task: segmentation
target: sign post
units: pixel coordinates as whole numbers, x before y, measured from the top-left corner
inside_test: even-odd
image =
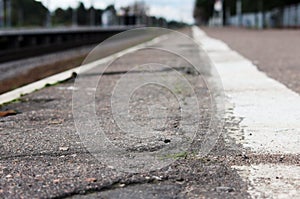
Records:
[[[238,18],[238,26],[242,26],[242,1],[241,0],[237,0],[236,5],[236,11]]]
[[[222,26],[223,24],[223,20],[224,22],[223,17],[224,17],[223,14],[223,0],[216,0],[214,5],[214,9],[217,13],[218,15],[217,17],[218,21],[218,25]]]
[[[9,28],[11,27],[11,10],[12,12],[11,5],[11,0],[6,0],[6,27]]]
[[[49,29],[52,25],[51,15],[50,6],[50,0],[47,0],[47,16],[46,21],[46,25]]]
[[[4,27],[4,1],[2,0],[0,0],[0,28]]]

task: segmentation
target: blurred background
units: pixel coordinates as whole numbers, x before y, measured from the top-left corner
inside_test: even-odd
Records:
[[[165,27],[178,29],[194,23],[193,12],[195,4],[195,0],[186,0],[184,3],[180,0],[79,0],[0,0],[0,94],[27,84],[81,65],[82,62],[92,49],[100,43],[118,33],[132,29],[146,26],[157,27]],[[99,59],[137,44],[153,39],[154,35],[148,34],[141,35],[133,35],[120,41],[112,42],[106,46],[105,50],[99,53]]]
[[[0,0],[0,28],[32,27],[48,27],[75,26],[113,26],[134,25],[157,26],[177,26],[190,25],[195,23],[199,25],[222,26],[241,26],[255,28],[271,28],[294,27],[300,26],[300,0],[197,0],[188,0],[184,1],[176,0],[144,0],[142,1],[132,0],[66,0],[62,1],[58,0]]]
[[[194,14],[195,19],[197,24],[201,25],[220,26],[240,26],[252,28],[260,28],[258,29],[267,28],[294,28],[300,26],[300,0],[214,0],[197,0],[195,5]]]
[[[184,3],[178,0],[170,1],[164,0],[160,1],[154,0],[143,1],[105,0],[28,0],[0,0],[0,28],[25,27],[47,27],[70,26],[105,26],[128,25],[135,25],[158,26],[192,24],[193,20],[192,13],[194,5],[194,0],[188,0]]]

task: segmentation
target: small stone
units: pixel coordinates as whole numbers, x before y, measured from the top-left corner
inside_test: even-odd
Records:
[[[146,180],[150,180],[150,177],[148,176],[145,177]]]
[[[119,187],[122,188],[126,186],[126,184],[119,184]]]
[[[173,125],[174,128],[178,128],[179,124],[176,122],[174,122]]]
[[[69,147],[59,147],[59,150],[62,151],[68,151],[69,149]]]
[[[88,178],[84,181],[91,183],[96,182],[98,180],[95,178]]]
[[[279,157],[281,158],[279,160],[281,163],[284,159],[284,156],[283,155]]]
[[[176,181],[183,181],[185,180],[181,177],[179,178],[177,178]]]
[[[43,179],[41,175],[36,175],[34,179],[38,181],[42,181]]]
[[[163,178],[156,176],[151,177],[155,180],[159,181],[163,180],[161,179]]]
[[[216,187],[216,191],[219,192],[234,192],[235,190],[235,189],[231,187],[227,187],[219,186],[221,187]]]
[[[60,179],[54,179],[53,182],[54,183],[56,184],[60,182]]]
[[[243,160],[244,159],[249,159],[249,158],[244,152],[242,155]]]
[[[170,143],[172,141],[170,139],[166,139],[165,138],[164,143]]]
[[[185,180],[183,179],[185,178],[179,177],[181,178],[177,178],[176,181],[177,183],[182,184],[183,184]]]
[[[3,193],[4,192],[1,188],[0,191],[0,193]]]
[[[5,177],[8,178],[12,178],[12,175],[9,174]]]
[[[57,124],[62,124],[62,121],[58,120],[54,120],[48,123],[49,125],[52,124],[56,125]]]

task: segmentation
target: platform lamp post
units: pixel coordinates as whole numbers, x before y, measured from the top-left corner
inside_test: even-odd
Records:
[[[6,27],[9,28],[11,27],[11,11],[12,13],[11,4],[11,0],[6,0]]]
[[[1,29],[4,25],[4,1],[2,0],[0,0],[0,27]]]
[[[238,19],[238,26],[242,26],[243,25],[242,12],[242,0],[237,0],[236,5],[236,12]]]
[[[91,0],[90,15],[90,26],[94,26],[95,24],[95,15],[94,4],[94,0]]]
[[[47,3],[47,12],[46,23],[46,27],[50,28],[52,26],[51,17],[50,4],[50,0],[47,0],[46,5]]]
[[[77,6],[73,7],[72,12],[72,26],[77,26],[78,24],[77,23],[78,19],[77,8],[78,10],[78,5],[79,1],[75,1],[77,2]]]
[[[216,0],[214,4],[214,9],[216,13],[216,15],[218,22],[217,20],[217,25],[222,26],[223,26],[224,17],[223,14],[223,0]]]

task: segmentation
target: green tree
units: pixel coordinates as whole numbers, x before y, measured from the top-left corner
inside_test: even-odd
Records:
[[[87,10],[85,8],[84,4],[81,2],[77,10],[78,20],[78,25],[84,26],[89,24],[88,18],[89,20],[89,14]]]
[[[12,0],[12,25],[15,26],[41,26],[45,25],[47,12],[47,8],[46,8],[39,2],[34,1],[36,0]]]
[[[214,1],[210,0],[196,0],[194,9],[194,13],[193,14],[197,24],[198,22],[199,26],[200,24],[204,24],[208,22],[209,18],[213,15],[213,9]]]
[[[56,25],[62,25],[67,26],[72,24],[72,8],[68,8],[67,10],[64,10],[60,8],[59,8],[55,10],[53,17],[53,24]]]

